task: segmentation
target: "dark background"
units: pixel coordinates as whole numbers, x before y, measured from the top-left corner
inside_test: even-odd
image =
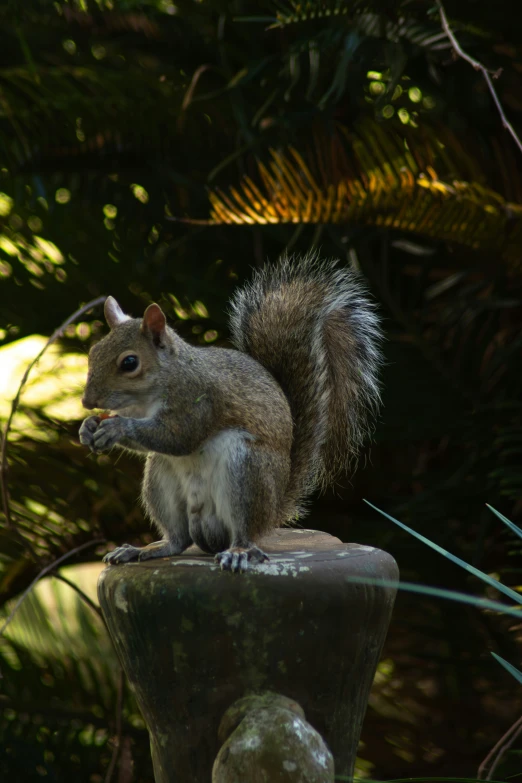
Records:
[[[300,253],[312,248],[360,268],[379,307],[386,331],[383,408],[373,442],[361,459],[357,471],[315,502],[307,523],[346,540],[383,547],[397,558],[403,580],[497,598],[497,594],[365,506],[365,498],[479,568],[516,588],[520,580],[520,543],[485,506],[487,502],[516,522],[522,507],[521,300],[522,152],[503,125],[482,73],[453,54],[434,3],[427,0],[282,3],[106,0],[26,1],[0,4],[0,333],[4,346],[33,334],[49,335],[76,309],[98,295],[113,294],[125,310],[138,316],[150,301],[159,301],[182,336],[199,344],[227,344],[226,301],[251,270],[285,251]],[[515,620],[440,599],[403,593],[399,597],[365,723],[359,771],[373,778],[475,776],[481,760],[520,714],[520,686],[490,657],[491,650],[519,666],[521,626]],[[104,781],[113,751],[119,670],[100,620],[77,596],[60,612],[66,584],[51,598],[39,593],[28,601],[0,645],[0,768],[4,780]],[[127,456],[92,458],[77,443],[79,421],[61,420],[22,400],[20,409],[33,425],[13,438],[8,450],[12,527],[0,516],[0,592],[6,608],[47,563],[97,537],[110,542],[151,540],[135,498],[142,464]],[[499,76],[493,80],[504,110],[516,129],[521,127],[522,31],[513,2],[447,2],[446,12],[462,48]],[[147,733],[130,695],[125,692],[119,781],[151,781]],[[100,308],[86,315],[58,344],[62,354],[85,353],[104,330]],[[516,742],[495,774],[498,781],[519,772]],[[78,560],[98,562],[108,544],[84,550]]]

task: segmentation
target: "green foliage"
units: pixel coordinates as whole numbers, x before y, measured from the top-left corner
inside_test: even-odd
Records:
[[[453,56],[431,0],[281,2],[132,0],[8,1],[0,9],[0,343],[6,346],[32,334],[48,335],[81,304],[103,293],[116,296],[125,310],[138,315],[152,299],[160,302],[183,336],[201,344],[226,342],[225,305],[235,286],[267,258],[320,245],[322,253],[359,266],[378,301],[387,331],[384,410],[370,455],[337,493],[318,499],[311,522],[347,539],[383,546],[397,557],[405,581],[426,583],[443,592],[475,593],[477,600],[489,600],[489,587],[473,585],[466,572],[414,547],[403,534],[376,520],[362,501],[365,496],[464,561],[517,589],[520,578],[518,537],[483,507],[486,499],[515,524],[520,516],[522,429],[520,218],[522,195],[519,152],[506,132],[480,72]],[[406,593],[399,598],[386,653],[387,674],[375,684],[361,753],[379,777],[453,774],[469,777],[521,707],[507,676],[484,651],[490,649],[515,664],[521,655],[514,620]],[[78,414],[64,415],[24,394],[8,452],[11,511],[21,539],[0,520],[0,593],[5,603],[21,593],[45,564],[91,539],[148,541],[150,533],[135,499],[141,464],[129,455],[92,457],[77,442]],[[115,729],[116,666],[100,628],[71,641],[64,626],[42,652],[37,638],[48,631],[41,612],[30,604],[20,619],[32,635],[2,643],[3,688],[9,699],[0,744],[14,753],[1,759],[3,778],[29,780],[38,766],[67,780],[76,775],[77,756],[91,775],[105,775]],[[462,47],[492,70],[503,69],[495,85],[507,117],[520,130],[520,25],[515,24],[512,2],[448,3],[445,10]],[[99,311],[66,330],[59,347],[63,357],[82,356],[104,330]],[[124,722],[138,781],[149,780],[147,736],[133,724],[135,709],[126,695]],[[47,396],[78,398],[78,383],[58,381]],[[103,546],[82,552],[83,560],[99,560]],[[34,563],[22,547],[26,539],[38,554]]]
[[[67,586],[54,581],[42,584],[26,600],[0,646],[0,666],[4,680],[0,719],[2,750],[0,754],[0,773],[5,780],[37,781],[44,775],[48,780],[61,781],[73,779],[92,780],[110,764],[114,736],[119,668],[109,637],[101,620]],[[126,693],[122,737],[135,746],[134,761],[140,781],[153,781],[147,747],[147,733],[131,696]]]
[[[518,264],[520,239],[522,232],[522,205],[505,203],[499,194],[470,179],[480,175],[478,165],[452,135],[447,139],[441,127],[437,133],[415,130],[407,134],[396,123],[384,125],[366,120],[350,128],[339,124],[329,134],[313,132],[304,156],[291,146],[284,155],[272,149],[269,165],[259,162],[259,186],[246,174],[239,189],[231,186],[228,194],[218,190],[210,194],[212,206],[211,221],[215,223],[261,225],[280,223],[346,224],[351,221],[409,231],[439,239],[449,239],[478,249],[495,250]],[[401,118],[407,120],[410,112],[403,108],[398,111]],[[444,174],[437,174],[437,167],[442,168]],[[373,80],[370,86],[383,82]]]

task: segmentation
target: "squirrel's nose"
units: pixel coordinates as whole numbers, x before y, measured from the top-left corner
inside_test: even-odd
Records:
[[[99,407],[97,404],[97,400],[94,393],[94,388],[92,382],[92,370],[89,370],[87,375],[86,384],[84,388],[84,393],[81,400],[83,407],[89,410]]]
[[[87,395],[84,395],[81,400],[82,404],[83,407],[89,410],[91,410],[97,407],[96,402],[96,401],[89,399]]]

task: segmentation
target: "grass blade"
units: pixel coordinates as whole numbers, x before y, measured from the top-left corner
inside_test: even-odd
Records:
[[[349,781],[355,783],[484,783],[484,781],[478,778],[458,777],[429,777],[425,776],[421,777],[412,777],[388,780],[384,782],[379,781],[366,778],[351,777],[341,776],[336,776],[335,781]],[[487,783],[502,783],[499,781],[490,781]]]
[[[494,588],[503,593],[517,603],[522,604],[522,596],[510,588],[469,564],[460,558],[454,555],[416,531],[391,516],[368,501],[364,500],[365,503],[381,514],[437,552],[469,572]]]
[[[430,777],[424,776],[422,777],[412,777],[387,780],[384,783],[484,783],[484,781],[478,778],[458,777]],[[382,783],[383,782],[365,778],[349,778],[345,776],[336,776],[335,781],[353,781],[353,783]],[[487,783],[502,783],[499,781],[490,781]]]
[[[519,537],[522,538],[522,529],[520,528],[490,505],[486,504],[487,507],[503,522]]]
[[[500,656],[493,652],[492,651],[492,656],[522,685],[522,672],[516,668],[511,664]]]
[[[377,579],[371,578],[349,576],[347,581],[356,583],[378,585],[384,587],[394,588],[403,591],[440,598],[470,605],[479,609],[485,609],[509,615],[515,617],[520,620],[522,617],[522,611],[518,607],[514,607],[494,601],[455,591],[414,583],[402,582],[394,580]]]

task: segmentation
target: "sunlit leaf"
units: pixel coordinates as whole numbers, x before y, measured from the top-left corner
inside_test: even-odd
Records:
[[[319,134],[314,143],[301,152],[293,146],[281,151],[272,148],[270,161],[257,163],[257,180],[246,174],[239,184],[224,190],[215,188],[210,191],[210,223],[224,224],[328,223],[337,224],[358,223],[379,226],[457,242],[475,248],[494,248],[503,252],[506,257],[519,259],[519,244],[522,239],[522,204],[509,203],[498,193],[472,178],[480,170],[451,136],[446,139],[443,131],[438,135],[426,126],[421,133],[414,131],[401,132],[398,126],[384,126],[366,117],[350,127],[339,124],[331,137]],[[447,174],[437,173],[436,165]]]

